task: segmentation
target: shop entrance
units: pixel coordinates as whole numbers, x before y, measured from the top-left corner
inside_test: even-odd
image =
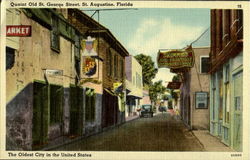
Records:
[[[233,98],[234,104],[233,102],[234,107],[233,124],[233,148],[238,151],[242,151],[242,122],[243,98],[243,84],[242,71],[233,76],[234,90],[233,94]]]
[[[107,91],[105,90],[104,89],[103,96],[102,113],[102,126],[103,128],[111,126],[117,124],[118,120],[118,100],[117,96],[113,95]]]

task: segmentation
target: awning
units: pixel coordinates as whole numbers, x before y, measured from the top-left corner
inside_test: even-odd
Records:
[[[132,91],[132,93],[131,91],[128,95],[127,93],[127,97],[132,97],[136,99],[142,99],[142,97],[138,96],[137,93],[136,93]]]

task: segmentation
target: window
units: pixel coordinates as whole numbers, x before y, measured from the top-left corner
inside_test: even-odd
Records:
[[[237,16],[239,20],[238,23],[237,28],[237,32],[238,38],[242,39],[243,37],[243,10],[237,10]]]
[[[63,87],[55,85],[50,85],[50,124],[53,124],[62,122],[63,105]]]
[[[216,44],[217,54],[221,53],[222,47],[223,32],[222,21],[222,9],[219,9],[215,11],[217,12],[216,15],[216,22],[217,20],[216,27]]]
[[[117,71],[118,73],[117,62],[118,56],[116,55],[114,55],[114,77],[117,78]]]
[[[94,92],[94,89],[86,88],[86,98],[85,102],[86,106],[85,104],[86,112],[85,111],[86,115],[85,117],[87,122],[93,122],[95,119],[95,100],[96,96]]]
[[[10,69],[14,66],[15,60],[15,49],[8,47],[6,47],[6,70]]]
[[[124,66],[123,59],[120,59],[120,64],[121,68],[120,66],[121,71],[120,72],[120,76],[121,80],[123,80],[124,70]]]
[[[212,75],[212,96],[213,98],[212,103],[213,107],[211,108],[213,108],[212,113],[212,119],[215,120],[215,110],[216,106],[215,108],[216,93],[216,73]]]
[[[234,76],[234,107],[235,111],[241,111],[242,109],[242,103],[243,101],[242,96],[243,98],[242,93],[243,95],[242,88],[242,72],[239,73],[235,75]]]
[[[230,10],[226,9],[224,11],[223,9],[222,15],[223,13],[222,22],[223,31],[222,36],[223,36],[222,39],[223,43],[223,47],[225,47],[229,41],[230,39],[230,29],[229,25],[230,27],[231,17]]]
[[[107,49],[106,54],[107,59],[106,60],[106,68],[107,74],[108,76],[112,76],[112,54],[110,50],[110,49],[111,48]]]
[[[204,56],[200,57],[200,73],[208,73],[210,68],[209,65],[209,57],[207,56]]]
[[[223,118],[223,73],[221,69],[218,73],[218,77],[219,87],[219,120],[222,120]]]
[[[57,51],[58,53],[60,49],[59,41],[60,43],[59,38],[59,29],[58,22],[58,18],[54,16],[52,16],[52,24],[51,39],[51,48]]]
[[[226,65],[225,70],[225,79],[224,83],[225,87],[225,106],[224,121],[225,123],[229,123],[230,107],[230,92],[229,77],[230,76],[229,73],[230,75],[229,70],[229,65]]]
[[[136,72],[136,87],[141,88],[141,78],[140,74]]]
[[[75,38],[74,52],[75,57],[80,60],[80,48],[81,50],[80,43],[80,37],[76,35]]]
[[[80,40],[79,36],[75,36],[75,44],[74,49],[75,63],[75,69],[78,76],[79,78],[80,76],[80,48],[81,50],[80,44]]]

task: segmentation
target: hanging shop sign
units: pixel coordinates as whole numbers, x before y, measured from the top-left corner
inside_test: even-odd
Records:
[[[82,64],[83,62],[82,68],[83,78],[98,78],[98,59],[96,58],[84,56],[83,55],[83,59]]]
[[[167,86],[167,88],[172,89],[179,89],[181,85],[181,82],[169,82]]]
[[[62,76],[63,74],[63,70],[58,70],[46,69],[45,72],[46,75],[58,76]]]
[[[189,68],[185,67],[186,68],[182,68],[172,69],[171,67],[170,72],[173,73],[181,73],[188,72]]]
[[[208,92],[196,92],[195,95],[195,103],[196,101],[195,106],[195,108],[198,109],[207,109],[208,107]]]
[[[31,35],[31,26],[27,25],[7,25],[6,28],[6,36],[19,37],[30,37]]]
[[[160,51],[159,50],[157,59],[158,67],[159,68],[167,68],[176,69],[180,68],[189,67],[189,68],[193,67],[194,61],[194,56],[193,51],[191,47],[190,47],[186,49],[177,49],[165,51]]]
[[[88,36],[87,39],[82,40],[81,44],[82,48],[82,56],[98,56],[97,51],[97,45],[98,43],[96,39],[91,37],[92,36]]]

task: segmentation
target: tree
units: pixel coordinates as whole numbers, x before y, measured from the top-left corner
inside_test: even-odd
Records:
[[[154,63],[151,57],[143,54],[138,54],[140,55],[136,55],[135,57],[138,62],[142,67],[142,72],[143,82],[143,86],[147,86],[146,85],[150,86],[152,83],[152,79],[154,79],[156,74],[159,71],[157,70],[159,69],[155,68]]]
[[[177,75],[173,76],[172,81],[175,82],[181,82],[181,77],[178,73]]]
[[[167,88],[162,85],[162,81],[160,81],[162,80],[158,81],[149,86],[149,92],[150,100],[155,103],[156,103],[156,102],[158,99],[158,97],[164,94],[166,90],[166,89]]]

